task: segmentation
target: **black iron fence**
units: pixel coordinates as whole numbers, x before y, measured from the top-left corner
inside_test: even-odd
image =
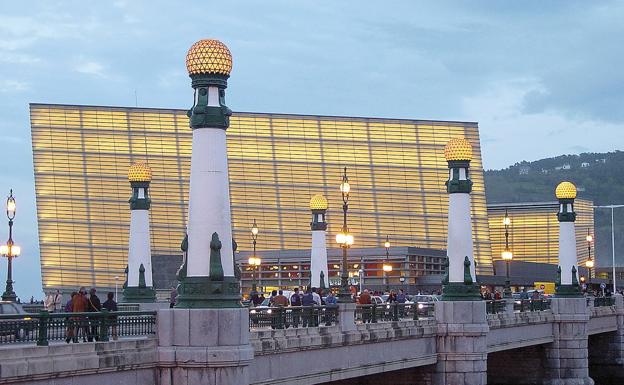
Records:
[[[542,311],[550,309],[550,301],[546,299],[515,299],[514,302],[514,310],[516,311],[523,312]]]
[[[324,305],[322,306],[299,306],[277,307],[260,307],[250,308],[249,315],[249,325],[250,329],[268,328],[278,329],[306,327],[330,326],[338,323],[338,305]]]
[[[430,318],[434,316],[434,310],[435,302],[428,302],[424,303],[397,303],[356,305],[355,321],[361,323],[372,323],[405,320],[417,320],[423,318]]]
[[[615,298],[613,297],[597,297],[595,298],[594,299],[594,307],[614,306],[615,304]]]
[[[486,313],[489,314],[494,314],[501,313],[505,312],[505,308],[506,302],[505,300],[486,300]]]
[[[0,344],[27,342],[35,342],[41,346],[47,346],[50,341],[80,342],[95,341],[107,341],[121,337],[131,337],[151,335],[155,334],[156,312],[152,311],[122,312],[110,312],[60,313],[50,313],[43,311],[35,314],[0,315]]]

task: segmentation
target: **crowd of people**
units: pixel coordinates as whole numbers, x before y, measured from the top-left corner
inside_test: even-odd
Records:
[[[80,287],[80,289],[71,293],[70,297],[63,305],[63,297],[59,290],[47,294],[44,302],[44,306],[47,311],[51,313],[59,312],[64,313],[79,313],[100,312],[104,309],[110,312],[114,312],[118,311],[117,301],[115,301],[113,292],[108,292],[106,301],[102,303],[95,288],[91,288],[88,293],[85,287]],[[99,318],[82,315],[78,316],[67,317],[66,339],[64,340],[68,343],[72,342],[77,343],[81,337],[83,342],[99,341]],[[116,315],[112,315],[108,318],[111,329],[111,335],[113,340],[117,340],[116,319]]]

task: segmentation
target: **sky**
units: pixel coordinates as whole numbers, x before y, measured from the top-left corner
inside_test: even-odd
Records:
[[[234,65],[228,85],[227,105],[237,111],[472,121],[479,122],[484,168],[500,169],[523,160],[533,160],[564,154],[624,150],[624,74],[621,64],[624,60],[624,1],[395,1],[382,3],[377,1],[158,1],[0,1],[0,146],[4,158],[0,165],[0,196],[13,188],[18,207],[13,239],[22,246],[22,255],[13,263],[16,292],[23,299],[42,298],[28,104],[32,102],[122,106],[189,108],[192,103],[192,93],[183,62],[187,50],[197,39],[215,38],[225,42],[233,54]],[[6,260],[0,261],[0,277],[5,277]]]

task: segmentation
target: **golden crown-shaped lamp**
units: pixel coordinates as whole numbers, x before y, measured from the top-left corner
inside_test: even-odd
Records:
[[[572,183],[567,181],[563,181],[556,187],[555,194],[558,199],[575,199],[577,195],[577,191],[576,186]]]
[[[139,161],[132,164],[128,171],[128,180],[131,182],[150,182],[152,178],[152,170],[145,162]]]
[[[218,40],[212,39],[203,39],[193,44],[186,55],[186,66],[189,75],[210,74],[222,75],[228,77],[232,68],[232,56],[227,46]]]
[[[472,160],[472,146],[469,141],[464,138],[453,138],[447,142],[444,152],[445,157],[447,161],[468,161]]]
[[[313,210],[327,210],[328,208],[328,202],[326,198],[322,195],[320,194],[315,194],[310,200],[310,209]]]

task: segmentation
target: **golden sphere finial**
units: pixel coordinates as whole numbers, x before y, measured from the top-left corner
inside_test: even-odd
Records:
[[[212,39],[203,39],[193,44],[186,55],[186,66],[189,75],[202,74],[216,74],[229,76],[232,68],[232,56],[227,46],[218,40]]]
[[[141,161],[137,161],[131,165],[128,171],[128,180],[131,182],[150,182],[152,178],[152,171],[150,167],[146,163]]]
[[[310,203],[310,209],[313,210],[327,210],[328,206],[328,202],[326,198],[321,194],[316,194],[311,198]]]
[[[558,199],[575,199],[577,195],[577,191],[576,186],[572,183],[567,181],[563,181],[556,187],[555,194]]]
[[[447,142],[444,152],[445,157],[447,161],[468,161],[472,160],[472,146],[469,141],[464,138],[453,138]]]

